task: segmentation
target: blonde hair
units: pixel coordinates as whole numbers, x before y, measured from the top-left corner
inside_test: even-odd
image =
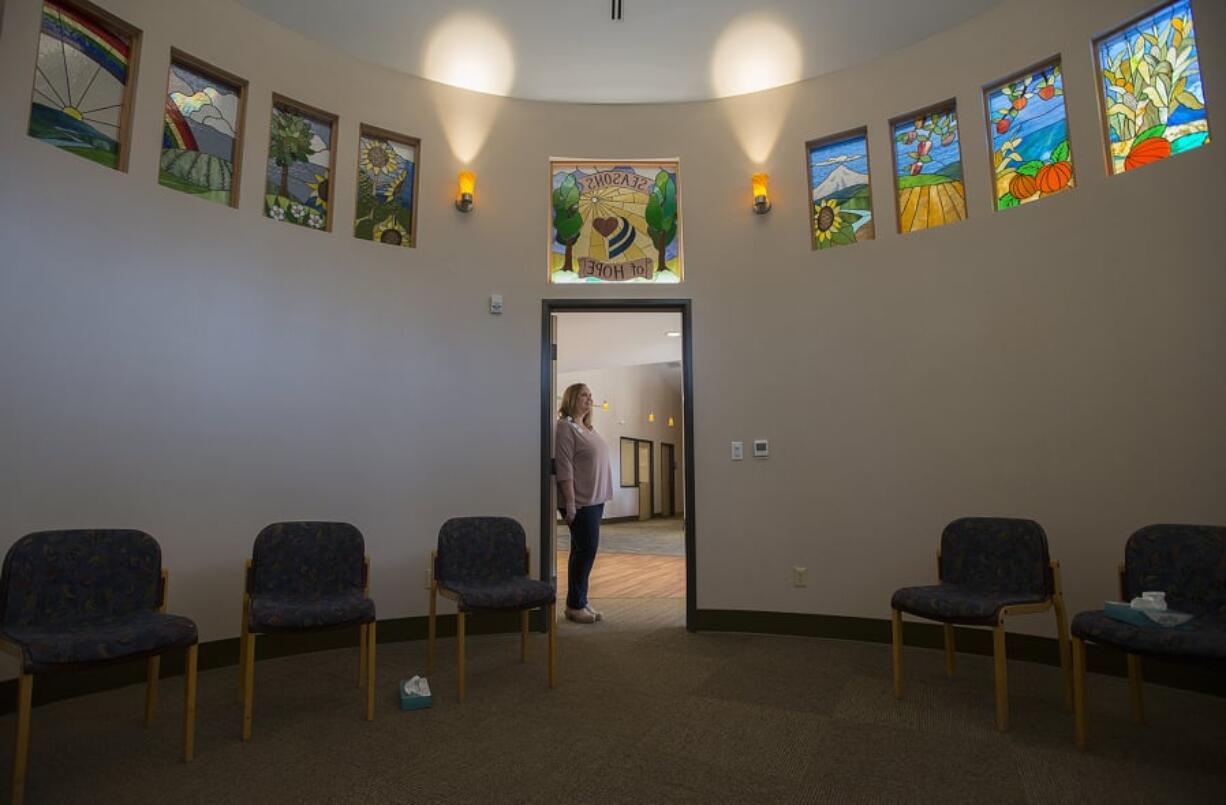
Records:
[[[576,383],[567,387],[562,396],[562,400],[558,411],[560,419],[568,417],[574,419],[577,413],[580,393],[587,388],[586,384],[580,383]],[[582,423],[587,427],[592,427],[591,422],[591,412],[589,408],[588,412],[583,418]]]

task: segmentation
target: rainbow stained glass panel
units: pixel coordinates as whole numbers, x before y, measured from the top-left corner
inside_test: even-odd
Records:
[[[965,219],[967,215],[960,152],[960,143],[956,105],[950,104],[895,121],[893,125],[894,152],[899,231],[905,233],[931,228]]]
[[[28,132],[30,136],[111,168],[121,168],[121,148],[128,135],[125,102],[132,74],[128,65],[134,49],[135,29],[122,30],[71,4],[47,1],[43,3]]]
[[[848,245],[874,238],[869,167],[866,131],[862,129],[847,136],[838,136],[812,142],[807,147],[811,213],[811,230],[813,249],[823,249],[838,245]]]
[[[1034,201],[1074,187],[1074,172],[1069,142],[1067,116],[1061,67],[1057,60],[1002,83],[986,92],[989,135],[991,141],[994,184],[994,202],[997,209],[1005,209]]]
[[[167,97],[164,104],[162,149],[159,164],[159,184],[232,207],[236,201],[235,185],[237,144],[241,126],[241,87],[213,77],[204,71],[172,58],[169,71]]]
[[[1111,171],[1117,174],[1205,145],[1210,139],[1192,10],[1188,0],[1178,0],[1099,39],[1096,48]]]

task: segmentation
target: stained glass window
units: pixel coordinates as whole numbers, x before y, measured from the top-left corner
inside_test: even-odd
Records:
[[[612,162],[551,160],[551,216],[549,273],[551,283],[588,282],[676,283],[682,280],[683,269],[678,160]]]
[[[811,199],[811,232],[813,249],[823,249],[838,245],[847,245],[874,238],[866,130],[860,130],[814,141],[807,144],[809,184]]]
[[[41,24],[28,132],[30,136],[112,168],[126,169],[126,151],[130,114],[128,99],[134,79],[134,60],[139,34],[135,28],[87,3],[45,0],[42,7]]]
[[[898,119],[892,124],[896,183],[896,195],[900,232],[907,233],[966,219],[965,193],[960,156],[960,146],[956,108],[952,102],[946,105]]]
[[[1204,145],[1210,138],[1191,7],[1188,0],[1178,0],[1099,39],[1096,44],[1111,170],[1116,174]]]
[[[223,73],[173,49],[163,119],[162,149],[159,166],[159,184],[230,206],[238,205],[239,144],[241,140],[244,82],[240,79],[222,77]]]
[[[986,91],[989,134],[992,146],[995,207],[1004,209],[1031,202],[1074,186],[1074,174],[1069,142],[1061,66],[1058,60],[1004,82]]]
[[[418,140],[364,125],[360,130],[354,234],[357,238],[406,247],[415,246],[415,218]]]
[[[330,229],[331,183],[335,157],[333,145],[336,117],[283,97],[274,95],[271,124],[265,200],[266,217],[315,229]]]

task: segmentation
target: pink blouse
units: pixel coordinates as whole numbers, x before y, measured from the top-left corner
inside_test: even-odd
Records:
[[[563,509],[566,502],[559,485],[564,481],[573,481],[576,508],[607,502],[613,498],[612,473],[608,447],[602,438],[595,432],[569,418],[562,418],[557,421],[555,433],[555,459],[556,475],[559,486],[557,505]]]

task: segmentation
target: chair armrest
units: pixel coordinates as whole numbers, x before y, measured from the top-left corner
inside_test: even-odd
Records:
[[[1052,576],[1053,587],[1052,591],[1053,597],[1062,597],[1062,581],[1059,561],[1052,559],[1049,564]]]
[[[941,558],[941,552],[942,551],[938,550],[936,555],[937,559],[937,572],[938,582],[943,581],[943,574]]]
[[[369,556],[364,556],[363,565],[363,592],[366,597],[369,597],[370,587],[370,567],[371,565]]]
[[[525,574],[531,577],[531,553],[530,546],[525,545]]]
[[[437,562],[438,558],[437,554],[437,550],[432,550],[431,553],[430,567],[431,581],[432,585],[436,587],[438,586],[437,571]]]
[[[1127,602],[1126,579],[1126,564],[1122,561],[1118,566],[1118,572],[1119,592],[1120,600]]]
[[[249,558],[245,560],[244,571],[244,577],[243,590],[245,595],[251,595],[253,591],[252,589],[253,579],[252,573],[253,565],[253,560]]]

